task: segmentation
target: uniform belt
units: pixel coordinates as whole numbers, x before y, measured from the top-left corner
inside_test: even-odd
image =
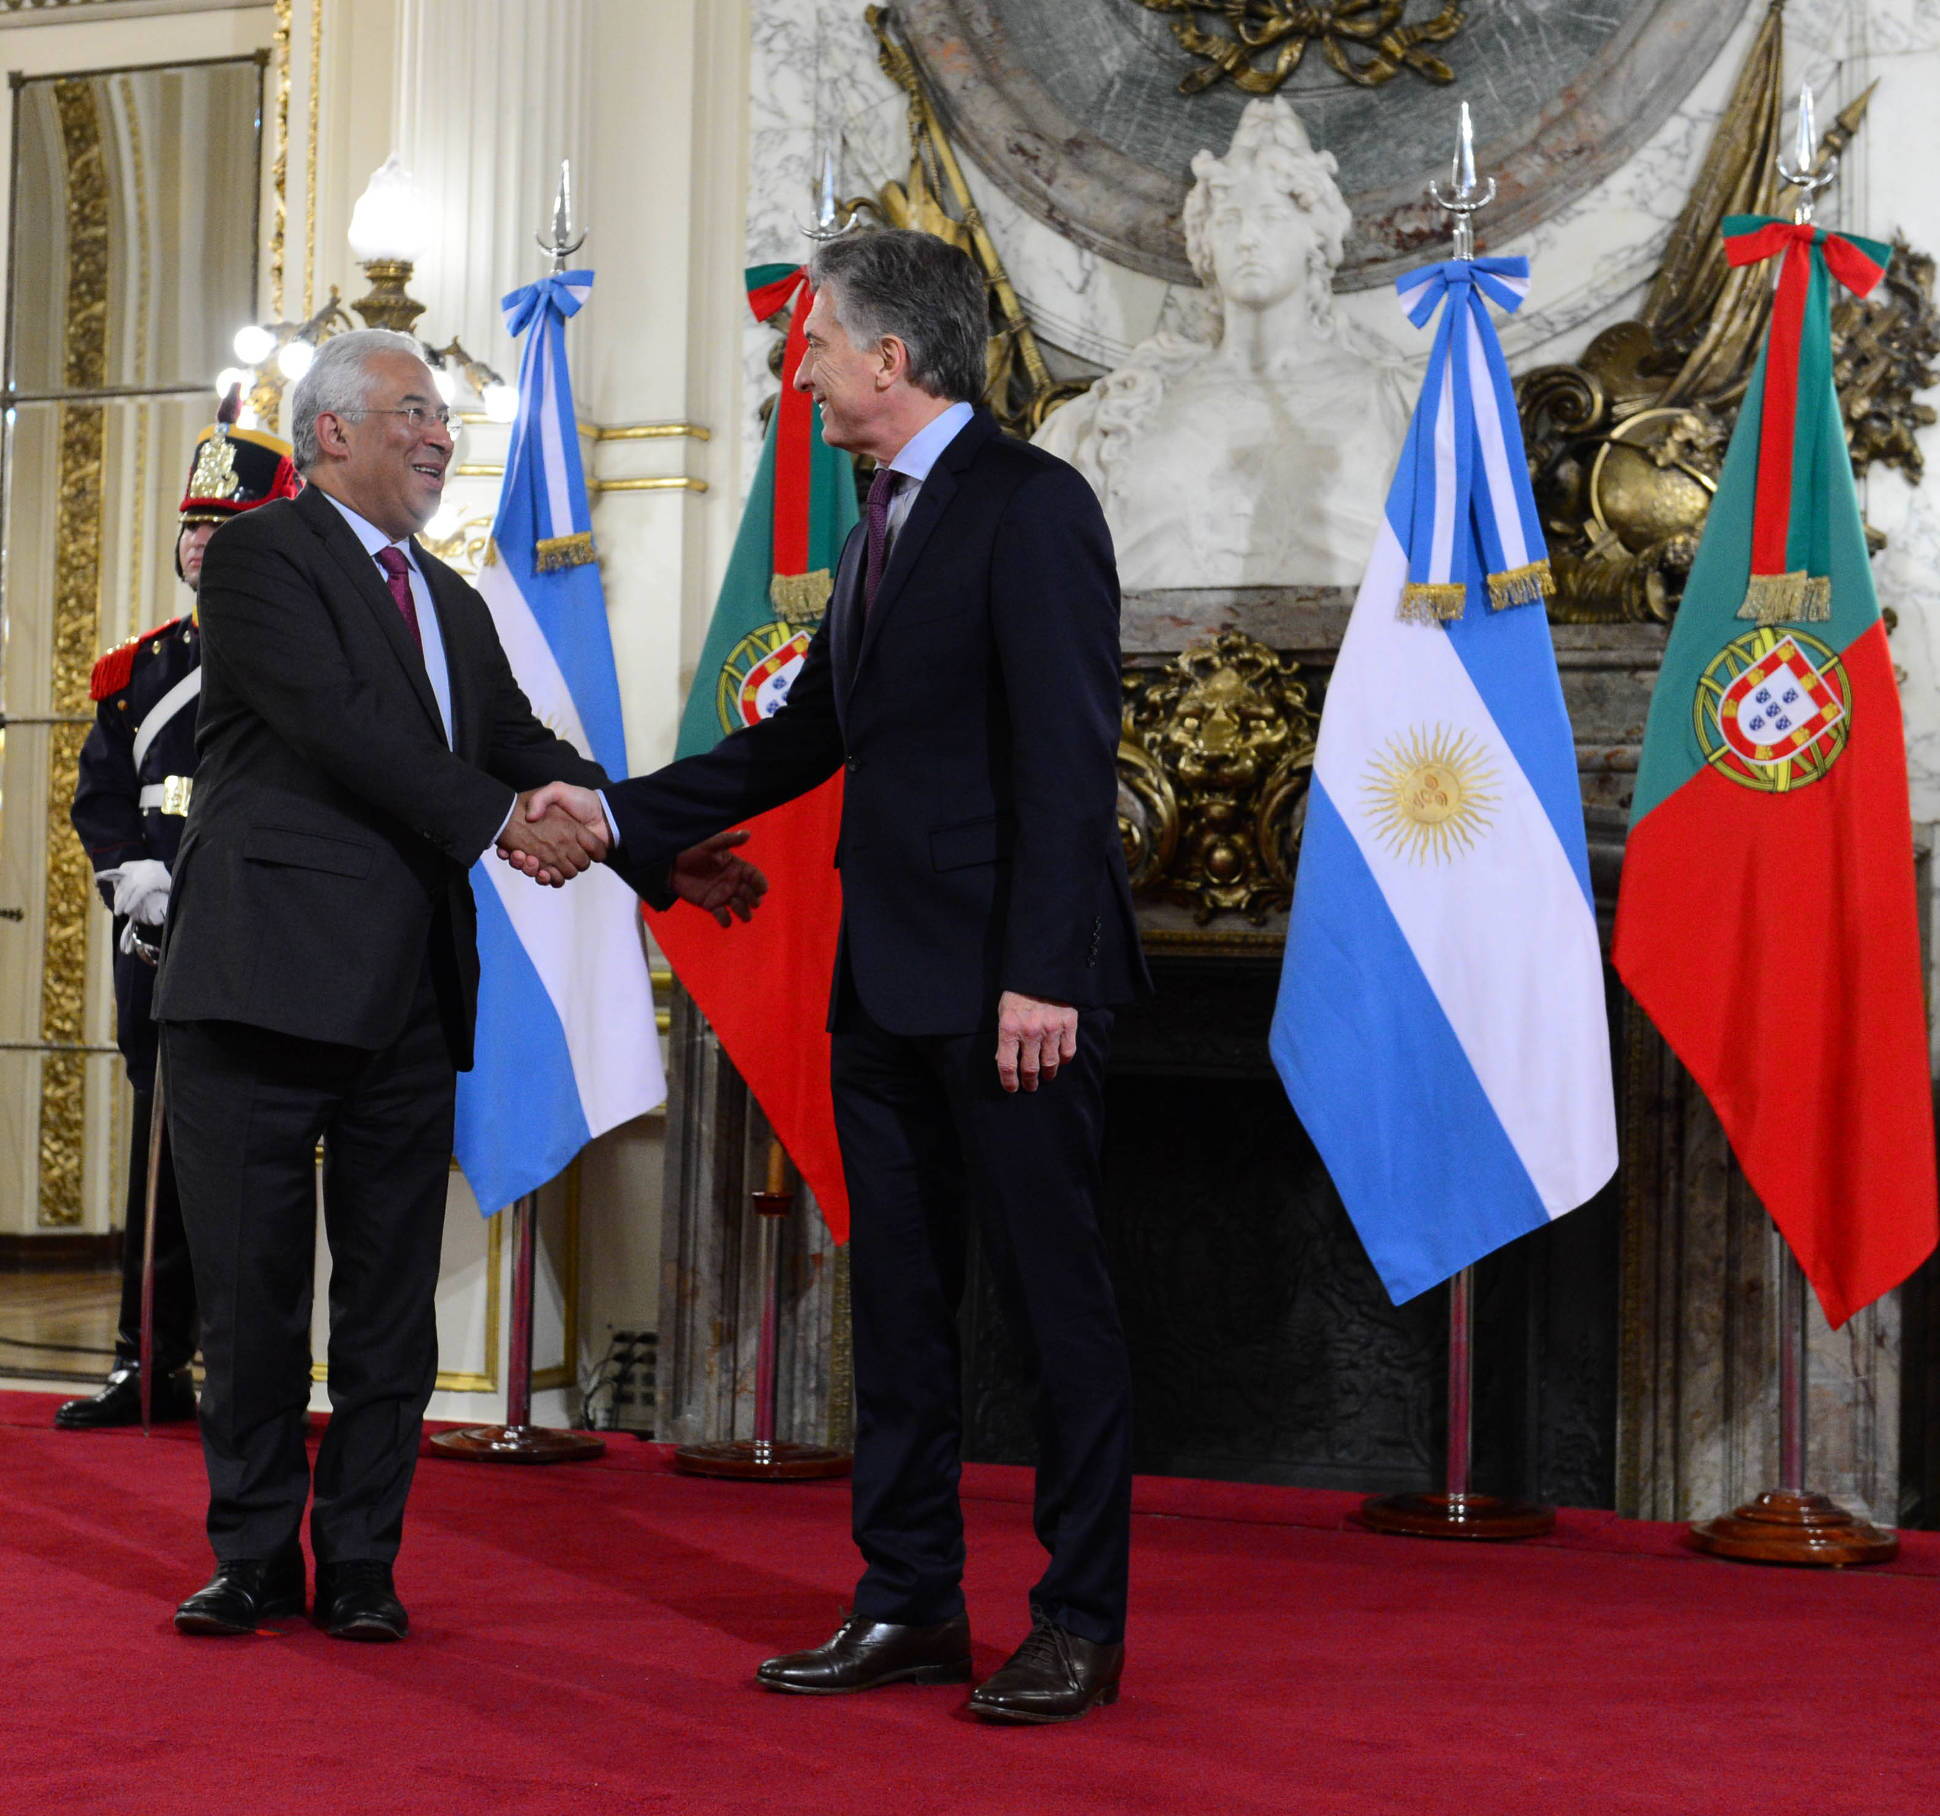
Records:
[[[156,810],[166,815],[184,817],[188,814],[192,794],[193,778],[184,776],[170,776],[160,783],[142,786],[139,793],[139,806],[143,811]]]

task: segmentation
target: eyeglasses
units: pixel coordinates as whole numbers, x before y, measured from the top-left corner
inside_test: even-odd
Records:
[[[449,429],[451,422],[451,411],[443,406],[432,409],[416,405],[387,409],[374,409],[368,408],[358,411],[358,415],[381,414],[394,414],[404,417],[413,430],[420,431],[434,421],[442,429]]]

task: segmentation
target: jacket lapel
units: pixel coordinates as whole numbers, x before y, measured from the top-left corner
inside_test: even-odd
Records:
[[[380,633],[392,648],[416,697],[442,738],[444,729],[422,656],[375,563],[330,499],[314,488],[306,487],[295,503],[377,623]]]
[[[472,672],[468,649],[463,642],[465,615],[455,609],[455,594],[467,583],[444,563],[426,552],[415,537],[411,547],[431,595],[444,650],[451,705],[453,750],[461,754],[468,753],[474,725],[469,710],[472,703],[465,682]]]
[[[845,718],[862,626],[861,586],[866,542],[866,528],[860,523],[852,527],[840,557],[828,609],[828,627],[838,718]]]
[[[888,561],[873,605],[868,609],[854,668],[859,673],[877,639],[882,623],[895,604],[926,543],[959,488],[959,476],[998,428],[993,415],[979,407],[969,421],[936,460],[892,545]]]

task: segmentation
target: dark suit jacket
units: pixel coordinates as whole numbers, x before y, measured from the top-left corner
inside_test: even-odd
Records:
[[[839,848],[844,910],[841,958],[868,1014],[901,1035],[968,1033],[988,1023],[1003,989],[1090,1008],[1126,1001],[1147,987],[1117,825],[1115,757],[1120,727],[1119,597],[1109,535],[1095,495],[1077,471],[1043,451],[1005,435],[982,409],[939,456],[898,535],[866,625],[859,605],[865,534],[859,525],[845,547],[828,615],[781,710],[703,754],[607,790],[621,843],[609,861],[640,888],[633,868],[812,789],[840,767],[847,770]]]
[[[600,787],[604,772],[536,720],[506,661],[485,603],[454,571],[416,547],[442,630],[452,686],[453,741],[448,747],[422,657],[376,566],[328,498],[314,489],[230,519],[209,542],[199,594],[203,665],[193,802],[177,858],[155,1005],[158,1021],[227,1020],[366,1049],[385,1047],[401,1032],[428,955],[457,1065],[469,1067],[479,971],[468,868],[491,843],[518,791],[556,779]]]

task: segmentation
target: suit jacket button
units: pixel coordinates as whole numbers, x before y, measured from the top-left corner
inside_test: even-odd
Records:
[[[859,757],[851,755],[845,758],[845,768],[850,774],[858,771],[860,767]]]

